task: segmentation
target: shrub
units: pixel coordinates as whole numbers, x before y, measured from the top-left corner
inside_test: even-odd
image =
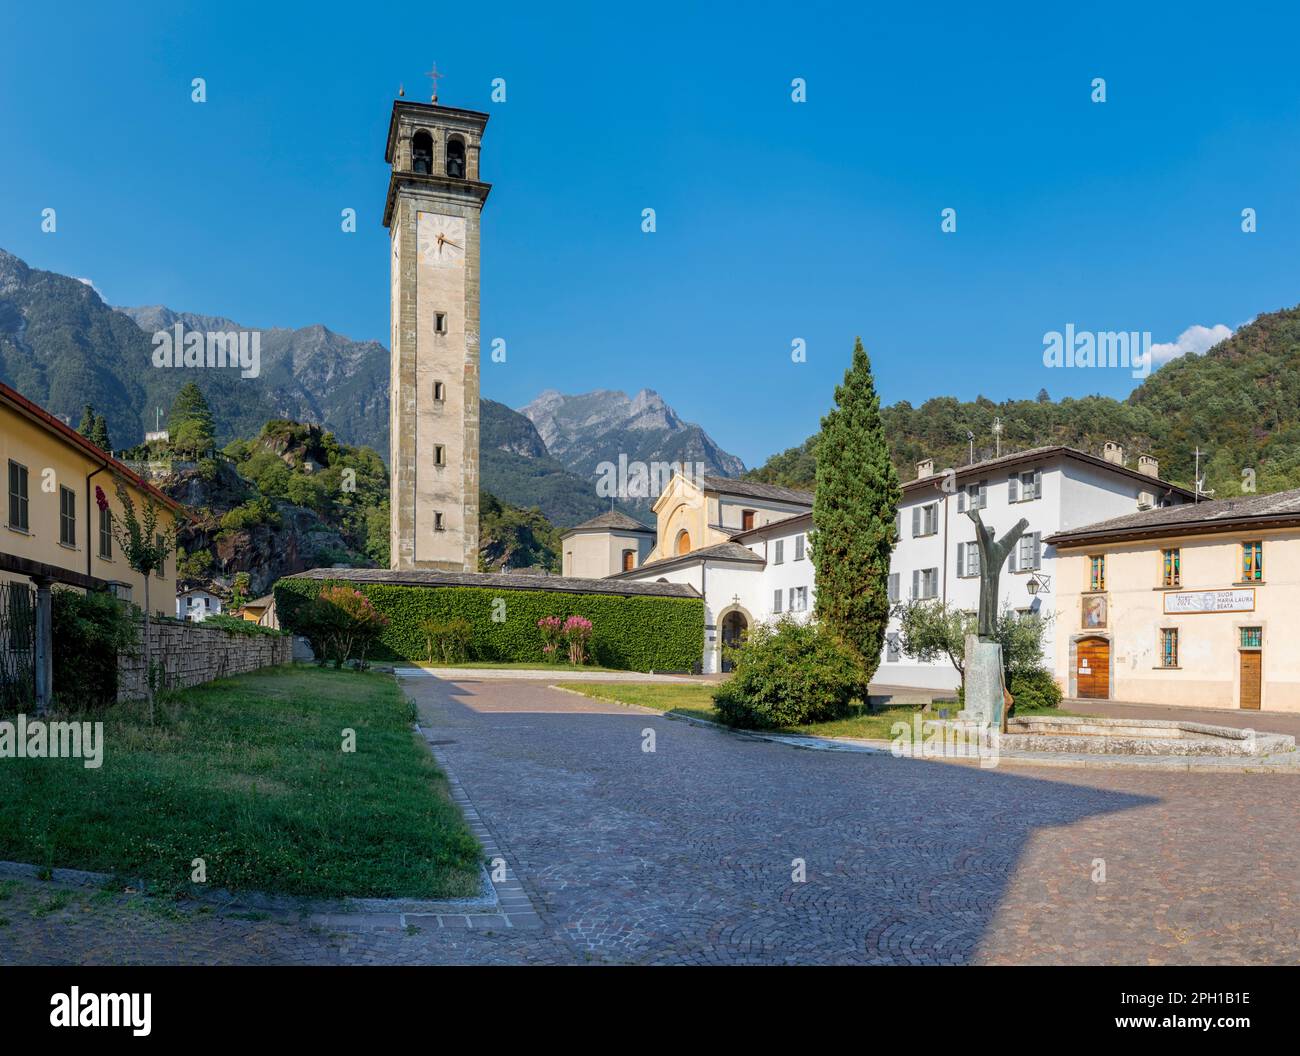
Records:
[[[573,615],[566,620],[563,626],[564,639],[568,647],[569,661],[572,665],[580,666],[586,662],[586,648],[593,631],[593,623],[581,616]]]
[[[53,690],[61,707],[77,710],[87,707],[106,706],[116,702],[118,654],[133,654],[139,641],[136,622],[127,604],[105,592],[82,593],[75,590],[58,588],[52,592]]]
[[[290,577],[278,581],[274,588],[281,625],[310,638],[300,627],[300,613],[310,600],[332,585],[345,582],[363,592],[390,621],[373,648],[375,658],[423,661],[427,655],[427,639],[420,626],[423,620],[461,618],[472,624],[474,657],[488,662],[538,662],[544,642],[538,620],[553,614],[560,596],[568,611],[592,621],[593,629],[587,649],[591,662],[606,667],[645,671],[689,671],[701,663],[704,635],[703,599],[691,598],[565,593],[536,589],[506,589],[471,586],[426,587],[362,582],[351,584],[342,573],[336,580]]]
[[[446,620],[437,618],[422,621],[421,628],[426,637],[427,647],[426,658],[430,661],[437,659],[445,663],[459,663],[469,659],[473,635],[473,627],[467,620],[456,618]]]
[[[767,728],[793,726],[845,717],[852,712],[855,702],[867,699],[862,670],[854,653],[837,640],[823,625],[783,619],[774,623],[755,626],[746,642],[733,651],[736,661],[733,677],[715,692],[714,700],[720,719],[729,725],[744,728]]]
[[[202,622],[203,627],[212,627],[247,636],[268,635],[277,637],[287,635],[287,631],[269,627],[261,626],[256,623],[234,616],[222,613],[207,616]]]
[[[548,616],[537,620],[537,626],[541,632],[543,644],[542,648],[543,658],[549,663],[558,663],[561,655],[560,649],[564,638],[564,622],[559,616]]]
[[[1016,672],[1012,674],[1008,688],[1014,699],[1014,708],[1017,713],[1025,711],[1058,708],[1063,696],[1060,686],[1050,671],[1040,667]]]
[[[355,660],[359,669],[367,666],[367,655],[374,641],[388,624],[388,619],[377,611],[370,599],[356,589],[341,584],[324,589],[299,615],[298,632],[307,637],[319,663],[332,662],[336,670],[349,660]]]

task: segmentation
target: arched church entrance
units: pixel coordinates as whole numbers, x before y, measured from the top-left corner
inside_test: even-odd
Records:
[[[749,628],[749,621],[745,613],[737,609],[733,609],[725,614],[721,623],[721,643],[722,647],[721,666],[721,671],[725,673],[733,670],[734,664],[728,655],[728,649],[741,644],[747,635]]]

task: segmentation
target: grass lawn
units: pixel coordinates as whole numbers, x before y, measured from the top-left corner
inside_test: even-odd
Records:
[[[647,707],[664,712],[681,714],[711,721],[718,721],[712,698],[717,686],[713,684],[625,683],[605,683],[557,682],[556,685],[594,698]],[[889,740],[892,725],[898,721],[911,722],[916,709],[907,705],[870,713],[862,712],[842,719],[773,731],[818,736]],[[1069,716],[1079,714],[1059,709],[1040,711],[1022,711],[1017,714],[1039,714]],[[950,715],[955,716],[957,705],[949,703]],[[931,718],[940,718],[935,708]]]
[[[124,878],[140,877],[166,891],[186,889],[195,857],[205,859],[208,887],[320,896],[451,897],[477,894],[481,851],[448,794],[444,777],[411,729],[412,707],[389,676],[295,665],[225,679],[160,699],[155,726],[148,725],[142,704],[119,705],[81,718],[104,721],[103,762],[99,769],[85,769],[80,759],[0,759],[0,859],[108,872]],[[344,729],[355,730],[355,752],[342,752]]]

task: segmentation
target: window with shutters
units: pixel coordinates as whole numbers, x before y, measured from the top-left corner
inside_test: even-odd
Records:
[[[957,569],[958,575],[965,578],[976,577],[980,575],[980,553],[976,542],[958,543]]]
[[[742,510],[742,530],[746,531],[751,530],[755,527],[755,523],[756,511],[752,510]]]
[[[801,587],[790,588],[790,609],[794,612],[803,612],[807,610],[807,586],[799,586]]]
[[[936,597],[938,592],[938,569],[933,567],[928,569],[917,569],[913,571],[912,594],[913,599],[932,599]]]
[[[72,490],[61,485],[59,489],[60,499],[60,543],[65,546],[75,546],[76,541],[75,512],[76,514],[75,494]]]
[[[1016,549],[1012,557],[1012,566],[1011,571],[1017,572],[1038,570],[1041,566],[1041,533],[1030,533],[1021,537],[1017,544]]]
[[[782,564],[784,561],[784,540],[777,540],[774,544],[773,564]]]
[[[938,502],[912,507],[912,537],[919,537],[937,534],[938,528]]]
[[[29,518],[28,467],[10,460],[8,464],[8,482],[9,504],[8,524],[10,528],[24,532],[30,531]]]
[[[99,529],[98,533],[99,549],[99,558],[106,560],[112,560],[112,518],[110,509],[106,507],[99,510]]]
[[[1041,497],[1041,483],[1042,477],[1040,469],[1026,472],[1011,474],[1009,480],[1009,502],[1021,502],[1030,501]]]
[[[1181,565],[1180,548],[1162,549],[1162,587],[1177,587],[1181,585]]]
[[[805,556],[805,536],[801,534],[795,537],[794,541],[795,545],[794,560],[799,561],[804,560]]]
[[[899,588],[900,574],[895,572],[889,574],[887,581],[888,600],[891,604],[899,601]]]
[[[773,612],[777,614],[782,613],[783,591],[779,588],[774,591],[773,608]]]

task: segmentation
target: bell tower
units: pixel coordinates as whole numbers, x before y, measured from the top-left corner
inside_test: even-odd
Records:
[[[392,169],[383,217],[391,242],[390,508],[391,569],[478,570],[480,285],[480,215],[491,186],[479,180],[480,145],[488,114],[430,103],[398,99],[393,104],[385,156]]]

